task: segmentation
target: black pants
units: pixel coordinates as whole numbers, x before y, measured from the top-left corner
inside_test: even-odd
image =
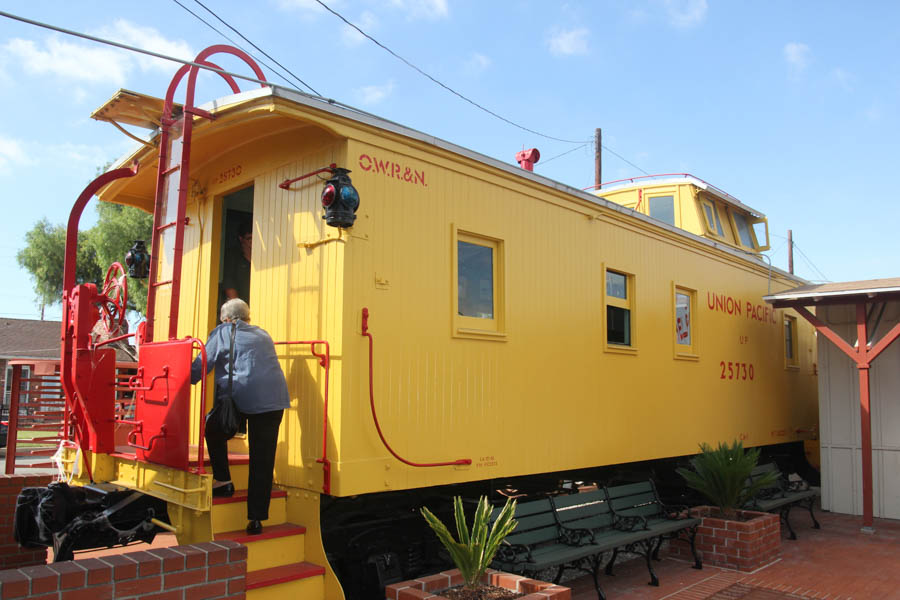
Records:
[[[283,410],[253,414],[238,413],[241,418],[246,418],[248,425],[249,451],[249,470],[247,512],[248,520],[267,520],[268,516],[279,428],[283,415]],[[212,436],[208,432],[205,436],[214,478],[218,481],[227,481],[231,479],[228,461],[227,439]]]

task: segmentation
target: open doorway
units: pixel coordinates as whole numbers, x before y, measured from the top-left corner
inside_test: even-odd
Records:
[[[223,196],[223,215],[221,236],[217,309],[228,299],[238,297],[251,304],[250,292],[253,209],[253,185]]]

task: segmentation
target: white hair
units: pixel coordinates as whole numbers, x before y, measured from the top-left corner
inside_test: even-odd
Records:
[[[239,298],[235,298],[227,301],[222,305],[220,312],[220,319],[222,322],[231,321],[239,319],[245,321],[249,321],[250,311],[248,304],[243,300]]]

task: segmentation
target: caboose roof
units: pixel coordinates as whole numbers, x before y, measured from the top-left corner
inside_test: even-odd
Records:
[[[692,185],[727,204],[736,207],[756,218],[766,218],[763,213],[745,204],[727,192],[689,173],[676,174],[653,175],[644,177],[637,177],[605,184],[597,193],[617,191],[625,189],[631,189],[673,185]]]
[[[273,133],[290,122],[296,124],[305,120],[305,114],[336,117],[333,121],[345,120],[401,136],[469,159],[509,174],[561,192],[577,203],[602,206],[606,209],[672,232],[676,235],[723,251],[741,259],[764,264],[762,259],[729,246],[677,228],[596,195],[513,165],[334,100],[326,99],[275,85],[271,85],[223,97],[198,106],[218,117],[216,123],[221,123],[230,114],[245,114],[246,118],[236,119],[234,127],[246,126],[246,134],[258,138],[269,130]],[[137,206],[150,211],[154,194],[157,150],[145,145],[122,157],[112,168],[126,166],[137,160],[143,172],[136,177],[114,181],[98,194],[101,200]],[[762,215],[721,190],[693,177],[691,183],[755,215]],[[210,123],[199,120],[195,126],[194,150],[198,147],[196,135]],[[798,281],[804,280],[770,265],[765,265],[772,271]],[[158,133],[151,142],[158,139]]]

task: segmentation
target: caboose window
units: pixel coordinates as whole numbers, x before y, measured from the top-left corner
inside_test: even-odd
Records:
[[[454,336],[494,339],[502,338],[505,334],[504,329],[504,257],[502,240],[461,231],[454,228],[453,242],[454,266],[453,296],[452,301]]]
[[[696,290],[678,286],[673,283],[674,319],[674,358],[684,360],[698,360],[696,319]]]
[[[797,322],[795,317],[784,315],[784,341],[785,363],[786,368],[798,368],[799,364],[797,330]]]
[[[463,241],[458,241],[458,315],[486,319],[492,319],[494,315],[494,305],[493,248]]]
[[[718,210],[715,203],[708,200],[701,200],[701,204],[703,208],[708,230],[712,234],[724,239],[724,232]]]
[[[745,215],[736,212],[732,212],[732,217],[739,236],[740,242],[743,246],[750,248],[755,248],[755,246],[750,228]]]
[[[632,347],[633,276],[615,271],[606,270],[606,317],[607,345]]]
[[[649,198],[649,216],[669,224],[675,227],[675,216],[674,197],[670,195]]]
[[[692,345],[691,328],[691,296],[681,291],[676,291],[676,343],[680,345],[689,347]]]

